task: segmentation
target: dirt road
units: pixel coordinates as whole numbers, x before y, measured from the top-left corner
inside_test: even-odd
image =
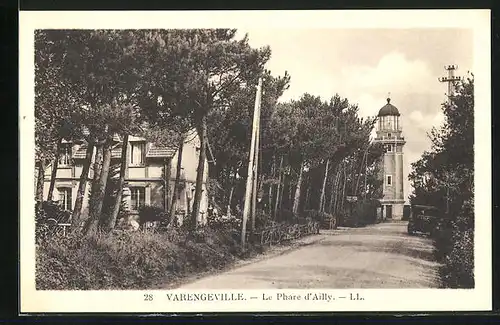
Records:
[[[341,288],[430,288],[438,287],[437,263],[432,261],[432,243],[428,238],[409,236],[406,232],[406,222],[384,223],[357,229],[342,229],[328,232],[309,238],[310,244],[282,254],[275,254],[217,275],[200,279],[180,287],[186,289],[250,289]]]

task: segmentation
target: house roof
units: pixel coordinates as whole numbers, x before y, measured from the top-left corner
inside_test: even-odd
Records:
[[[175,154],[177,151],[177,147],[172,145],[173,146],[158,146],[154,144],[151,144],[146,154],[146,157],[151,158],[155,157],[159,157],[172,158]]]
[[[79,148],[79,149],[75,151],[73,155],[73,159],[85,159],[86,154],[87,144],[82,144]],[[111,157],[114,158],[120,158],[121,156],[121,145],[118,145],[112,148],[112,153]]]
[[[173,158],[178,150],[178,146],[174,144],[160,145],[162,146],[152,143],[147,147],[146,158]],[[73,159],[85,159],[86,154],[87,144],[82,144],[79,149],[75,151],[73,155]],[[112,152],[112,159],[118,158],[117,159],[121,158],[121,142],[113,147]],[[215,158],[212,151],[211,146],[207,140],[208,162],[215,164]],[[122,140],[116,135],[113,140],[117,142]],[[189,132],[187,142],[189,142],[189,135],[194,134]]]

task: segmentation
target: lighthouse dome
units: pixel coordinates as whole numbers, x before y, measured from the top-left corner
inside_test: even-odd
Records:
[[[400,116],[400,114],[398,110],[394,105],[390,104],[390,98],[387,98],[387,104],[383,106],[380,110],[378,114],[379,117],[386,116]]]

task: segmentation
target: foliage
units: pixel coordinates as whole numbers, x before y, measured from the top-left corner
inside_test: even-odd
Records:
[[[52,230],[48,223],[48,219],[53,219],[58,223],[66,223],[70,221],[71,213],[68,211],[62,209],[57,202],[51,201],[45,201],[43,202],[37,202],[35,206],[35,238],[37,243],[44,241],[52,234]]]
[[[368,200],[361,200],[353,203],[352,213],[347,213],[343,219],[341,225],[351,227],[363,227],[367,225],[377,223],[377,215],[376,211],[379,206],[380,208],[380,201],[373,199]]]
[[[297,216],[293,214],[293,212],[287,209],[281,209],[276,217],[276,221],[281,223],[283,222],[292,223],[293,221],[293,220],[297,219]]]
[[[50,34],[43,30],[37,30],[35,33],[35,137],[35,153],[37,159],[51,159],[55,156],[56,144],[59,137],[64,137],[68,140],[72,138],[77,127],[72,119],[72,112],[75,108],[78,98],[72,93],[67,91],[68,87],[67,83],[60,77],[63,67],[56,63],[61,60],[64,53],[60,47],[61,43],[51,40]]]
[[[139,209],[139,216],[140,224],[142,225],[147,222],[152,222],[168,220],[168,213],[164,211],[163,207],[154,206],[150,205],[145,205]]]
[[[221,215],[217,217],[212,219],[213,220],[208,221],[209,225],[215,229],[240,229],[241,227],[242,220],[232,215],[228,216],[224,215]]]
[[[208,131],[208,137],[213,149],[218,163],[216,167],[215,175],[223,179],[225,173],[229,173],[230,169],[237,170],[241,168],[245,169],[247,164],[250,141],[242,141],[242,139],[250,139],[253,115],[253,103],[255,100],[256,91],[255,90],[256,82],[252,81],[243,85],[241,89],[230,98],[230,102],[226,108],[213,110],[208,117],[208,122],[211,126]],[[291,77],[286,73],[283,77],[274,77],[266,70],[263,82],[263,91],[261,103],[261,114],[262,146],[263,150],[275,144],[271,136],[271,123],[277,100],[281,96],[288,86]],[[246,174],[242,169],[241,174]]]
[[[454,231],[451,240],[451,251],[446,256],[444,261],[446,263],[441,271],[443,281],[447,287],[460,288],[474,288],[474,232],[471,230],[466,230],[464,231]]]
[[[207,190],[209,197],[210,205],[214,206],[217,210],[219,214],[223,212],[220,208],[220,206],[217,202],[224,202],[224,196],[225,192],[223,187],[218,180],[213,178],[209,178],[207,182]]]
[[[270,210],[276,206],[278,185],[285,195],[277,209],[291,209],[301,164],[306,167],[299,191],[300,210],[318,209],[321,189],[315,183],[327,185],[323,193],[325,212],[336,214],[344,207],[346,192],[363,193],[369,198],[381,196],[376,163],[382,152],[376,145],[369,146],[374,119],[359,118],[357,106],[336,94],[329,101],[306,93],[297,100],[279,103],[279,99],[290,86],[291,76],[285,71],[283,75],[273,76],[264,66],[271,56],[270,47],[252,48],[247,36],[237,40],[235,29],[173,29],[169,30],[65,30],[36,31],[35,39],[35,90],[37,159],[51,159],[57,139],[63,135],[71,140],[92,143],[102,147],[117,133],[143,136],[149,141],[163,145],[174,143],[188,130],[197,129],[202,141],[198,167],[204,164],[207,140],[216,159],[216,165],[211,165],[209,189],[217,205],[226,210],[230,195],[232,204],[241,203],[244,196],[255,95],[258,77],[263,77],[260,132],[259,189],[263,193],[264,205]],[[92,195],[93,203],[102,201],[102,211],[93,212],[94,217],[104,220],[117,197],[111,178],[103,195]],[[198,171],[194,203],[199,203],[204,169]],[[287,221],[298,219],[283,212],[277,217]],[[324,183],[324,167],[328,160],[330,170]],[[196,226],[187,216],[184,225]],[[341,167],[344,177],[336,180]],[[199,204],[192,204],[195,215]]]
[[[34,208],[37,212],[36,216],[36,220],[44,221],[50,218],[54,219],[60,223],[64,223],[69,222],[71,215],[70,211],[65,210],[61,208],[61,207],[57,201],[45,201],[41,203],[37,203],[37,207]]]
[[[474,221],[474,182],[474,78],[471,74],[468,78],[455,84],[456,95],[452,96],[449,102],[443,104],[442,108],[445,119],[444,124],[438,129],[433,129],[429,136],[432,142],[432,149],[424,153],[421,159],[412,164],[412,171],[409,177],[414,189],[414,193],[410,197],[411,204],[420,204],[433,205],[445,212],[441,217],[442,227],[436,237],[436,257],[444,263],[442,274],[445,287],[474,287],[473,243]]]
[[[198,231],[197,240],[193,239],[193,235],[180,229],[173,229],[168,232],[131,232],[115,231],[111,233],[95,233],[88,237],[53,237],[37,247],[36,259],[36,286],[38,290],[91,290],[114,289],[142,289],[160,284],[170,283],[190,275],[210,270],[223,268],[242,256],[238,241],[230,231],[205,228]]]
[[[315,210],[304,210],[303,213],[304,218],[309,219],[313,220],[311,221],[323,222],[329,220],[332,216],[332,215],[321,211]]]

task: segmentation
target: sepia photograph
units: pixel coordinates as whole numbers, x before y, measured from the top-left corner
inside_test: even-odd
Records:
[[[83,26],[70,26],[68,15],[59,24],[32,21],[20,48],[21,74],[27,73],[26,102],[21,101],[22,172],[21,187],[21,297],[29,311],[135,311],[181,312],[218,311],[305,311],[362,310],[399,310],[397,304],[383,307],[384,289],[399,289],[393,299],[418,299],[426,311],[441,297],[456,297],[457,301],[446,300],[441,309],[469,309],[457,296],[480,297],[474,310],[491,308],[491,203],[489,182],[480,182],[490,175],[490,133],[478,123],[490,120],[489,34],[479,43],[477,30],[489,33],[489,11],[430,11],[428,25],[374,26],[358,24],[267,27],[274,16],[262,13],[263,24],[238,22],[252,20],[234,12],[234,26],[216,24],[222,13],[212,15],[212,24],[149,24],[145,14],[142,25],[102,23],[93,28],[82,12]],[[439,25],[432,17],[470,17],[471,24]],[[399,11],[405,21],[428,15]],[[375,21],[393,17],[398,11],[383,11]],[[318,21],[330,21],[325,11],[318,14]],[[115,307],[97,306],[111,299]],[[275,12],[276,19],[286,19],[286,13]],[[33,296],[46,297],[45,302],[35,302]]]

